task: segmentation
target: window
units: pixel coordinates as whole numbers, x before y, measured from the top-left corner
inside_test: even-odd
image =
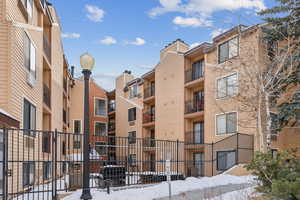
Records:
[[[49,132],[44,132],[43,135],[42,150],[44,153],[50,153],[51,151],[51,146],[50,148],[51,143],[50,138],[51,140],[51,136]]]
[[[32,130],[36,130],[36,107],[28,101],[29,100],[24,99],[23,112],[23,124],[24,134],[30,136],[34,136],[34,132],[30,131]]]
[[[129,132],[128,135],[128,143],[131,144],[135,144],[136,142],[136,131],[131,131],[133,132]]]
[[[270,126],[271,131],[271,135],[272,134],[276,135],[278,133],[279,123],[278,114],[271,112],[270,111],[271,128]]]
[[[128,160],[130,166],[136,166],[136,154],[130,154]]]
[[[97,136],[105,136],[106,134],[106,125],[105,123],[95,122],[95,131],[94,135]]]
[[[51,177],[52,169],[51,162],[44,162],[43,165],[43,178],[44,182],[45,180],[49,180]]]
[[[128,121],[130,122],[131,121],[135,121],[136,119],[136,107],[128,109]]]
[[[234,151],[219,151],[221,152],[217,152],[217,170],[219,171],[223,171],[228,169],[232,167],[236,164],[236,152]]]
[[[81,130],[81,120],[74,120],[74,135],[73,148],[75,149],[79,149],[81,146],[81,136],[80,138]]]
[[[222,63],[236,56],[238,56],[239,52],[239,38],[237,37],[234,38],[219,45],[219,63]]]
[[[33,0],[21,0],[22,3],[26,10],[29,17],[32,17],[33,13]]]
[[[34,183],[35,166],[33,162],[23,162],[23,186],[26,187],[33,185]]]
[[[106,153],[106,144],[103,142],[95,142],[95,150],[96,150],[98,154],[103,155],[107,154]]]
[[[195,80],[201,78],[199,77],[203,77],[203,71],[204,73],[203,66],[203,60],[193,63],[192,68],[192,80]]]
[[[237,94],[238,86],[237,73],[230,75],[223,78],[218,79],[217,82],[217,98],[222,98],[229,97],[233,96]]]
[[[138,96],[138,84],[137,83],[133,84],[133,85],[129,87],[129,93],[130,91],[129,98],[133,98]]]
[[[216,135],[223,135],[227,134],[236,133],[237,129],[237,113],[235,112],[231,112],[233,113],[229,113],[218,115],[217,114],[216,121]]]
[[[104,99],[95,99],[95,115],[98,116],[105,116],[106,114],[106,104]]]
[[[62,155],[66,155],[66,142],[64,140],[62,143]]]
[[[25,32],[24,39],[24,46],[25,66],[29,73],[34,77],[36,77],[36,49],[32,42],[26,33]]]

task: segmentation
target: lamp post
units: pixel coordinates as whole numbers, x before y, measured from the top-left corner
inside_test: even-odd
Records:
[[[89,81],[91,73],[91,71],[95,65],[95,61],[93,57],[87,53],[84,53],[80,58],[80,62],[82,70],[82,72],[84,76],[84,139],[83,160],[84,158],[83,167],[83,187],[82,194],[80,198],[84,200],[88,200],[92,199],[92,197],[90,191],[90,177],[89,164],[90,160],[89,153],[90,155],[89,144],[90,127],[89,118]]]

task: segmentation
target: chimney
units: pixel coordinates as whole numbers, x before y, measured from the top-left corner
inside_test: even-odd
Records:
[[[71,76],[74,77],[74,68],[76,67],[72,66],[71,67]]]

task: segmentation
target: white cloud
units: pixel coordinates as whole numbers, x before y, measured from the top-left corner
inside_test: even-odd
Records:
[[[101,9],[96,6],[90,5],[85,5],[85,8],[87,12],[87,15],[86,15],[91,21],[96,22],[101,22],[103,19],[105,12],[105,11]]]
[[[132,42],[128,41],[125,41],[125,45],[130,45],[141,46],[145,44],[147,42],[142,38],[138,37],[134,40],[136,41],[130,41]]]
[[[212,38],[213,38],[227,31],[227,29],[218,28],[218,29],[212,31],[210,35]]]
[[[80,38],[80,34],[78,33],[62,33],[61,36],[63,38],[73,38],[71,39],[76,38]]]
[[[108,45],[112,45],[117,43],[117,40],[110,36],[106,36],[105,38],[99,41],[101,44]]]
[[[195,42],[197,43],[194,43],[190,45],[190,49],[191,49],[201,44],[200,42]]]
[[[152,9],[148,12],[149,17],[154,17],[170,12],[176,12],[185,14],[189,18],[197,18],[198,21],[205,22],[215,12],[225,10],[229,10],[234,11],[242,8],[254,10],[260,10],[265,8],[264,0],[183,0],[160,0],[160,6]],[[210,25],[210,23],[207,24]]]
[[[185,18],[183,17],[178,16],[174,18],[173,21],[174,24],[184,27],[195,27],[208,26],[212,26],[212,22],[208,20],[204,20],[200,18],[190,17]]]

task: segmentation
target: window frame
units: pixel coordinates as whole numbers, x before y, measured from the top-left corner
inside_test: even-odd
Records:
[[[104,142],[98,141],[96,142],[95,143],[95,151],[101,156],[106,155],[106,151],[107,153],[106,149],[107,151],[106,147],[107,149],[107,144]],[[103,154],[102,154],[97,151],[97,147],[99,147],[99,146],[103,148]],[[102,143],[101,144],[101,145],[98,144]]]
[[[132,122],[136,121],[137,115],[137,108],[135,107],[131,107],[133,108],[129,108],[128,111],[128,122]],[[130,119],[130,110],[135,110],[135,114],[133,118],[135,119]]]
[[[94,100],[94,115],[98,117],[106,117],[107,115],[107,100],[104,98],[99,97],[95,97]],[[103,115],[101,114],[98,115],[97,111],[96,113],[96,104],[97,100],[104,101],[104,111]]]
[[[26,136],[35,137],[35,132],[29,131],[32,130],[36,130],[37,120],[37,109],[36,105],[35,105],[30,101],[26,98],[24,96],[23,101],[23,106],[22,110],[23,114],[23,130],[24,128],[23,134]],[[29,108],[28,112],[30,113],[26,114],[25,111],[25,105],[28,104]],[[26,115],[30,115],[26,117],[29,117],[28,123],[26,126],[25,123],[26,123],[25,116]],[[34,109],[35,113],[34,112],[34,117],[32,115],[32,109]],[[34,121],[33,123],[32,119],[33,117],[34,119]],[[32,127],[33,124],[34,122],[34,127]]]
[[[94,124],[94,136],[106,136],[107,134],[107,123],[98,121],[95,121]],[[104,124],[105,126],[105,132],[103,135],[99,134],[101,135],[96,135],[96,126],[97,122],[99,124]]]
[[[225,41],[219,44],[218,45],[218,64],[221,64],[226,62],[227,61],[239,56],[240,54],[240,38],[237,34],[237,36],[232,37]],[[230,51],[229,42],[235,39],[237,38],[238,47],[237,48],[237,55],[232,57],[230,57]],[[228,49],[228,57],[222,61],[220,59],[220,48],[223,44],[224,46],[226,43],[228,47],[227,51]]]
[[[36,63],[37,57],[37,47],[33,41],[31,37],[27,31],[24,31],[23,42],[24,62],[24,66],[28,73],[33,76],[36,81],[37,78],[37,61]],[[28,40],[29,55],[29,66],[26,66],[26,55],[25,51],[28,49],[25,49],[26,47],[25,43],[26,44],[25,40],[29,39]],[[31,70],[32,66],[32,61],[33,63],[32,56],[32,50],[34,49],[34,70],[35,71]]]
[[[136,144],[137,138],[137,131],[129,131],[128,134],[128,144]],[[132,134],[134,133],[134,137],[130,135]]]
[[[81,137],[82,129],[82,120],[76,119],[74,119],[73,122],[73,134],[74,132],[73,141],[73,148],[76,149],[80,149],[82,144],[81,143],[81,139],[82,135]],[[76,120],[78,122],[79,120],[80,124],[80,130],[79,132],[75,132],[75,124]],[[78,140],[74,138],[79,138],[79,140]],[[75,142],[77,142],[76,144],[75,146]]]
[[[36,167],[34,162],[30,161],[24,161],[22,165],[22,182],[23,188],[26,188],[31,186],[34,185],[35,179],[35,171]],[[23,182],[27,179],[23,178],[26,176],[28,180],[28,183]],[[32,173],[33,171],[32,177],[33,177],[31,181],[30,178],[31,180],[31,166],[32,168]],[[26,169],[25,165],[28,165]],[[24,174],[27,173],[29,174]]]
[[[221,100],[231,98],[237,96],[239,92],[239,78],[237,70],[236,72],[222,76],[217,78],[215,84],[216,84],[215,89],[216,87],[216,97],[215,95],[216,100]],[[236,75],[237,84],[236,85],[236,90],[234,95],[228,95],[228,83],[229,77],[233,76]],[[223,97],[219,97],[219,90],[218,85],[219,87],[219,81],[223,80],[225,79],[226,86],[225,89],[226,89],[225,96]]]
[[[134,154],[129,154],[128,158],[128,162],[129,166],[137,166],[137,154],[136,154],[132,153]],[[132,158],[134,155],[135,159],[133,160]]]
[[[52,177],[52,163],[50,161],[47,161],[43,162],[43,180],[46,181],[50,180]]]
[[[221,136],[232,135],[238,133],[238,112],[236,111],[229,111],[231,112],[227,112],[218,114],[215,115],[215,136]],[[234,132],[227,132],[228,128],[227,130],[227,115],[232,114],[232,113],[236,113],[236,131]],[[225,126],[226,132],[223,134],[218,134],[218,124],[217,120],[218,116],[223,116],[221,115],[225,115]]]
[[[139,96],[138,93],[139,95],[138,89],[139,91],[139,87],[138,83],[135,83],[129,86],[129,99],[131,99],[135,98]],[[136,88],[136,90],[132,90],[135,88]]]
[[[237,164],[237,151],[235,150],[223,150],[221,151],[217,151],[216,154],[216,160],[217,164],[216,167],[217,171],[225,171],[231,168],[235,165]],[[219,167],[219,163],[218,154],[221,153],[235,153],[235,164],[232,166],[226,169],[220,169]]]

